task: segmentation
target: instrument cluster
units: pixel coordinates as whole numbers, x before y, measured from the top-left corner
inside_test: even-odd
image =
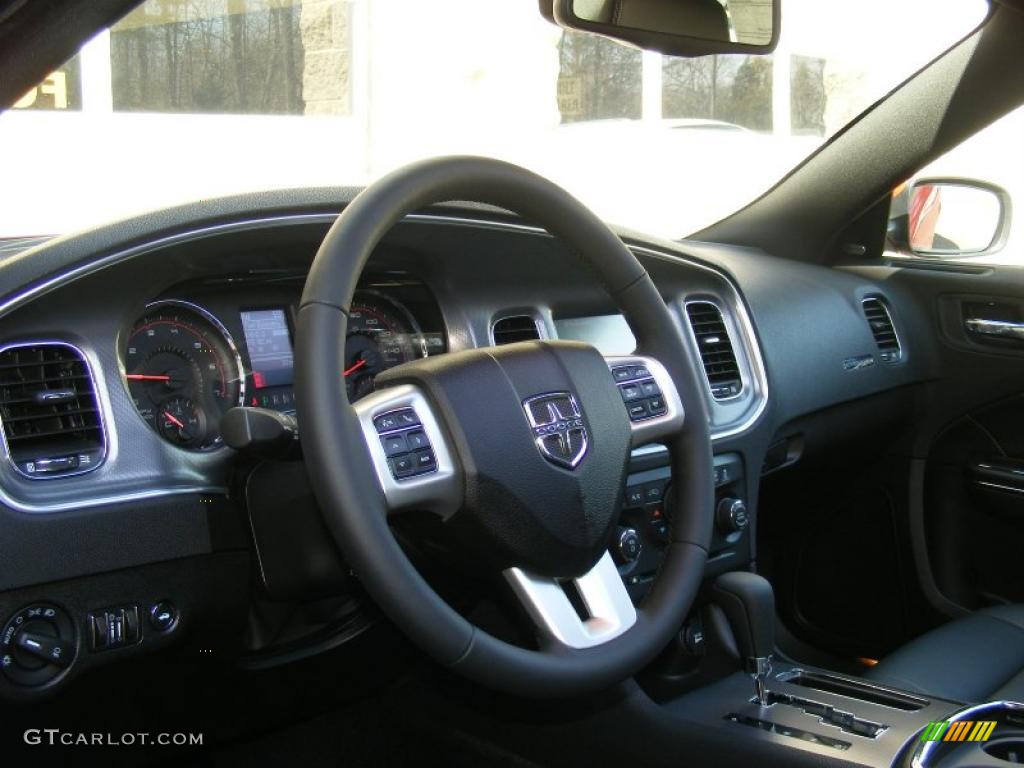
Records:
[[[199,298],[165,298],[148,304],[124,335],[121,358],[124,382],[140,416],[160,438],[186,451],[208,451],[222,447],[219,420],[231,408],[242,405],[291,412],[295,411],[293,341],[297,300],[247,303],[253,299],[264,299],[265,290],[223,311],[224,295],[216,296],[217,312]],[[411,293],[432,328],[425,331],[420,319],[387,286],[368,286],[356,292],[352,305],[344,347],[344,369],[338,373],[344,378],[350,403],[372,392],[376,376],[387,369],[418,358],[447,351],[447,341],[436,305],[431,301],[419,304],[426,289],[413,283],[399,283],[397,293]]]

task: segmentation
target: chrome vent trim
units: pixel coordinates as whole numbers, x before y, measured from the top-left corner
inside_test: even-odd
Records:
[[[717,303],[706,299],[686,301],[685,310],[694,341],[700,354],[706,382],[714,400],[721,402],[740,397],[744,391],[744,383],[735,348],[723,310]]]
[[[882,362],[889,363],[895,363],[901,361],[903,354],[903,349],[890,311],[884,300],[877,296],[870,296],[862,300],[862,310],[879,352],[879,357]]]
[[[543,326],[540,320],[533,316],[525,314],[516,314],[501,317],[493,322],[490,329],[491,343],[496,346],[500,346],[517,342],[542,339],[546,337]]]
[[[66,342],[43,341],[14,343],[0,347],[0,432],[5,456],[17,475],[33,480],[66,478],[91,472],[102,465],[108,454],[107,428],[92,366],[82,349]]]

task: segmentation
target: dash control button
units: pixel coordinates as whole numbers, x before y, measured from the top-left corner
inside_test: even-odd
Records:
[[[163,600],[155,604],[150,608],[149,615],[149,623],[156,630],[160,632],[167,632],[174,628],[178,620],[178,612],[174,604],[167,600]]]

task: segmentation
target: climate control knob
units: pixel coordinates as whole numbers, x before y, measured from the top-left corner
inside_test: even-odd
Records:
[[[617,563],[624,565],[630,564],[636,561],[640,556],[643,547],[642,540],[638,532],[634,528],[628,527],[621,527],[618,532],[613,548],[613,556]]]
[[[746,504],[743,500],[735,497],[725,497],[718,504],[716,511],[716,524],[719,530],[723,535],[727,535],[739,533],[746,529],[749,523],[749,517]]]

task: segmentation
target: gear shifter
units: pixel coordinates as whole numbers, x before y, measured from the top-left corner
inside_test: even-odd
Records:
[[[765,684],[771,669],[770,659],[774,646],[775,611],[773,590],[769,582],[757,574],[737,571],[724,574],[715,581],[712,592],[715,601],[725,614],[731,626],[747,669],[754,681],[757,697],[761,706],[768,706],[768,692]]]

